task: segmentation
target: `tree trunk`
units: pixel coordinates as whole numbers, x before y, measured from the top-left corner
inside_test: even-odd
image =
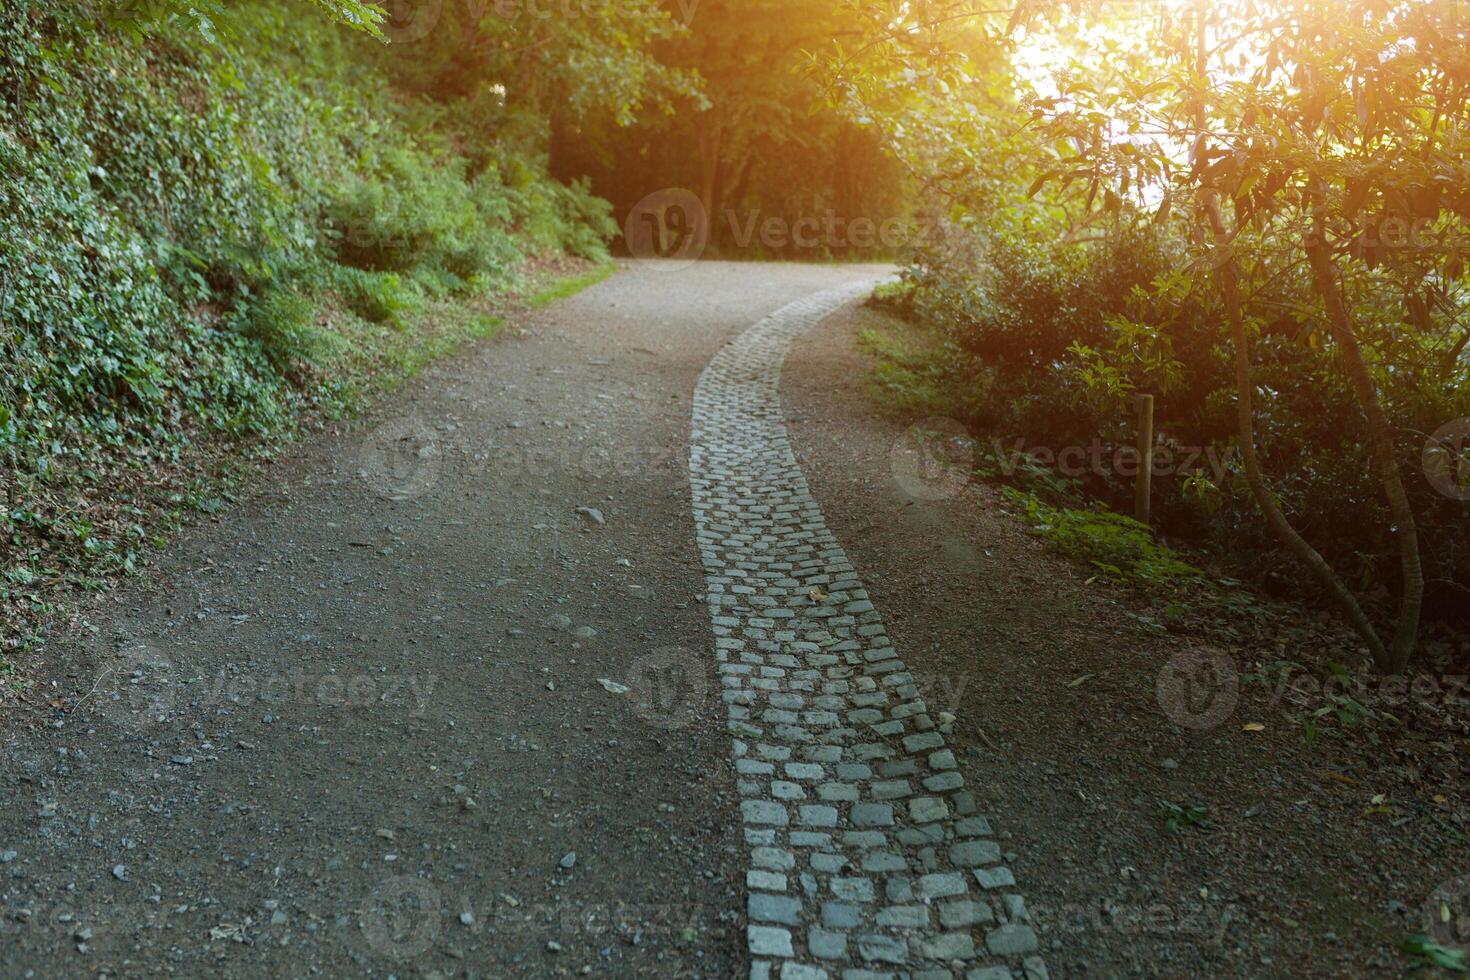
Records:
[[[1243,461],[1252,495],[1274,533],[1286,548],[1313,573],[1369,648],[1375,663],[1381,670],[1388,661],[1388,651],[1357,600],[1322,556],[1290,523],[1268,489],[1255,447],[1253,398],[1249,341],[1239,296],[1238,270],[1233,255],[1223,252],[1230,247],[1214,194],[1207,194],[1205,202],[1206,210],[1217,247],[1221,250],[1218,260],[1217,272],[1235,353],[1235,381],[1237,396],[1237,423]]]
[[[738,176],[728,195],[722,199],[722,205],[724,199],[728,199],[734,207],[738,208],[744,199],[747,186],[758,157],[755,153],[749,153],[746,159],[739,169]]]
[[[1304,246],[1317,289],[1322,295],[1328,322],[1359,404],[1366,417],[1370,447],[1395,526],[1401,563],[1402,593],[1397,627],[1387,658],[1378,665],[1385,673],[1398,674],[1407,666],[1416,648],[1424,590],[1424,580],[1415,517],[1402,478],[1394,448],[1392,432],[1340,290],[1330,249],[1325,238],[1325,230],[1320,212],[1315,214]]]
[[[716,190],[719,178],[724,130],[723,123],[713,119],[708,127],[701,127],[698,138],[700,155],[701,177],[700,200],[706,209],[706,217],[711,227],[710,244],[720,244],[714,241],[714,231],[721,226]]]

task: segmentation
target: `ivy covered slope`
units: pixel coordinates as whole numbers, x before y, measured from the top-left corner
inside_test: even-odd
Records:
[[[88,585],[134,565],[157,520],[209,503],[182,489],[200,474],[206,448],[264,441],[288,432],[306,415],[338,409],[368,387],[402,375],[431,351],[492,327],[483,298],[512,286],[526,260],[568,253],[600,261],[613,228],[606,203],[549,179],[542,160],[498,145],[490,125],[456,125],[453,110],[388,91],[379,42],[312,14],[307,5],[265,2],[249,5],[206,34],[182,20],[144,33],[111,31],[69,0],[8,0],[0,5],[0,435],[5,511],[0,557],[0,609],[6,649],[22,641],[21,627],[62,588]]]

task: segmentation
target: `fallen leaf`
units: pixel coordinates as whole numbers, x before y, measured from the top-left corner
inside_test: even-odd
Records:
[[[1096,674],[1085,674],[1069,682],[1067,686],[1070,688],[1077,688],[1091,678],[1096,676]]]
[[[1263,723],[1253,722],[1242,725],[1242,731],[1247,732],[1261,732],[1266,730],[1266,727]]]

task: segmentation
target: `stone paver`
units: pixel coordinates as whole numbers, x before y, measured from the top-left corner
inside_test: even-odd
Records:
[[[788,441],[778,393],[781,368],[791,340],[872,287],[863,283],[809,296],[766,317],[719,352],[700,377],[694,398],[690,475],[698,541],[704,565],[718,666],[741,792],[744,829],[749,851],[751,977],[964,977],[1045,976],[1035,933],[987,818],[978,814],[948,747],[850,561],[826,525]]]

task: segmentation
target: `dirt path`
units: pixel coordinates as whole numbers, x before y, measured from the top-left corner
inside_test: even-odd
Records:
[[[661,688],[664,650],[712,650],[687,480],[690,398],[696,378],[722,344],[780,305],[874,272],[853,268],[705,264],[678,272],[632,269],[425,375],[360,430],[317,440],[274,469],[258,496],[184,535],[153,570],[88,611],[89,628],[49,646],[43,692],[74,712],[8,702],[0,808],[0,958],[5,976],[393,975],[726,977],[745,970],[744,841],[712,663],[705,704],[681,718],[688,696]]]
[[[1204,734],[1171,723],[1156,697],[1159,668],[1194,639],[1145,630],[1123,597],[1039,548],[985,486],[913,490],[893,468],[903,432],[864,401],[853,336],[883,318],[850,303],[804,334],[885,269],[708,263],[682,269],[638,266],[429,371],[361,426],[312,441],[262,477],[256,496],[182,536],[157,566],[89,609],[75,634],[51,643],[26,702],[5,701],[0,770],[0,976],[734,977],[841,980],[1082,976],[1378,977],[1403,971],[1396,944],[1417,926],[1423,897],[1464,871],[1430,821],[1363,823],[1373,781],[1327,750],[1304,751],[1290,732],[1242,736],[1237,723]],[[1206,801],[1215,831],[1166,834],[1156,813],[1159,800]],[[1236,719],[1273,721],[1280,709],[1243,690]]]

